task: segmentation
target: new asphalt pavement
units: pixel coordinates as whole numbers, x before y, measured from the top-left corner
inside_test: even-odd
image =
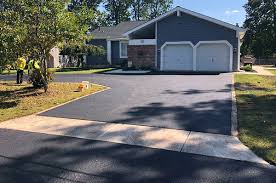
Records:
[[[227,182],[231,183],[238,182],[249,183],[249,182],[272,183],[276,181],[276,169],[272,167],[263,165],[233,160],[183,153],[118,144],[99,141],[88,140],[58,136],[18,131],[0,129],[0,183],[54,183],[71,182],[78,183],[83,182],[96,183],[100,182],[109,183],[113,183],[147,182],[152,183],[156,182],[185,183]]]
[[[86,97],[58,108],[48,111],[41,115],[48,116],[92,120],[104,122],[130,124],[146,126],[161,127],[173,129],[230,135],[231,133],[231,112],[232,108],[231,97],[231,74],[207,75],[118,75],[96,74],[94,75],[56,75],[56,81],[68,81],[73,82],[88,81],[109,86],[110,90]]]

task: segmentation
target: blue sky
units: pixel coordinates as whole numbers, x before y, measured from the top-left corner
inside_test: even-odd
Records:
[[[247,3],[247,0],[174,0],[174,2],[173,7],[180,6],[187,9],[198,12],[199,13],[227,22],[233,24],[239,23],[240,27],[243,23],[245,19],[245,15],[246,15],[243,5]]]

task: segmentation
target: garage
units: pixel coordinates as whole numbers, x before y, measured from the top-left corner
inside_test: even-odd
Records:
[[[193,69],[193,45],[190,43],[186,43],[180,42],[178,43],[168,43],[164,44],[161,50],[162,57],[161,60],[161,70],[166,71],[192,71]]]
[[[230,43],[223,41],[219,41],[221,42],[200,42],[195,46],[196,54],[196,70],[199,71],[216,71],[225,72],[232,71],[232,47]]]

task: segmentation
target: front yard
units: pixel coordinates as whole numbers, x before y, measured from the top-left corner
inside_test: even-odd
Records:
[[[99,91],[106,89],[106,87],[94,84],[90,89],[85,90],[82,92],[78,92],[76,91],[79,85],[78,83],[51,83],[49,87],[47,94],[42,90],[37,90],[32,88],[29,84],[25,83],[22,85],[17,85],[13,82],[5,81],[0,81],[0,122],[11,119],[28,115],[36,113],[52,107],[66,102],[80,97],[85,95],[92,94]]]
[[[92,69],[83,69],[75,67],[70,67],[68,68],[49,68],[50,71],[55,73],[56,74],[91,74],[100,73],[113,70],[115,68],[108,68]],[[6,70],[5,70],[0,74],[3,75],[16,74],[16,70],[10,70],[10,72],[9,72]],[[26,75],[28,71],[26,70],[24,70],[24,71]]]
[[[272,74],[276,75],[276,69],[268,69],[268,72],[269,70]]]
[[[268,161],[274,164],[276,163],[276,76],[265,76],[249,75],[235,74],[235,85],[237,101],[238,113],[239,133],[239,139],[258,155]]]

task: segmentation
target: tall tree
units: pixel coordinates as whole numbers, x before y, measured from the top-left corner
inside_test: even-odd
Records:
[[[82,19],[81,14],[78,16],[64,8],[67,4],[67,2],[63,0],[57,0],[53,1],[47,0],[3,0],[2,3],[6,5],[1,11],[0,19],[1,23],[5,30],[15,30],[6,39],[8,47],[4,47],[10,54],[10,51],[6,48],[11,48],[11,52],[17,49],[22,53],[27,54],[34,53],[41,61],[44,75],[46,76],[47,72],[47,64],[46,60],[49,55],[49,51],[54,47],[60,44],[69,43],[84,43],[89,37],[87,33],[89,27],[81,23]]]
[[[106,0],[105,3],[105,8],[108,14],[108,19],[113,25],[117,25],[120,23],[124,21],[129,21],[130,19],[130,13],[129,11],[131,0],[123,0],[125,1],[119,0]]]
[[[68,10],[73,12],[78,13],[82,11],[88,13],[83,15],[86,19],[86,23],[88,23],[90,27],[90,30],[93,30],[101,26],[107,26],[108,24],[107,18],[107,14],[98,10],[99,5],[104,1],[102,0],[71,0],[70,4],[68,6]],[[92,19],[90,15],[91,13],[93,14],[93,18]]]
[[[173,0],[145,0],[145,3],[147,7],[147,13],[145,19],[151,19],[155,18],[164,13],[168,11],[171,7],[173,3]]]
[[[244,27],[249,29],[248,30],[244,38],[244,42],[242,46],[242,54],[253,54],[257,57],[267,57],[271,56],[276,53],[276,7],[275,0],[249,0],[247,4],[244,7],[247,13],[246,19],[244,23]]]
[[[133,0],[131,4],[131,15],[132,19],[137,21],[142,20],[146,17],[147,9],[146,9],[147,7],[146,0]]]
[[[80,6],[84,5],[84,4],[88,6],[88,8],[95,10],[97,9],[101,2],[102,4],[103,0],[71,0],[70,4],[68,6],[69,10],[72,9],[74,9],[76,7],[78,8]]]

